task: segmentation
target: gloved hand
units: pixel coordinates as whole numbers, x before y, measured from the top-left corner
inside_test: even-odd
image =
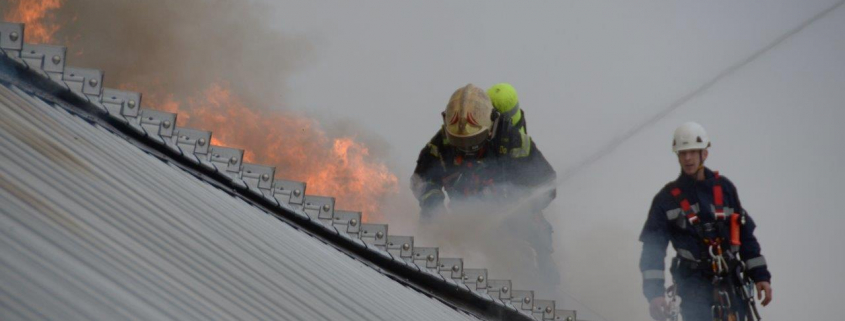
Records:
[[[649,309],[651,317],[655,320],[660,321],[665,321],[668,317],[668,312],[670,308],[668,303],[663,296],[653,298],[650,302],[650,306]]]
[[[430,195],[425,199],[420,201],[421,211],[420,216],[421,220],[431,220],[437,215],[445,211],[445,196],[442,192]]]

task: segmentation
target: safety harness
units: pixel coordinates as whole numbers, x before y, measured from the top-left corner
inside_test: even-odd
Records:
[[[714,171],[715,180],[713,188],[713,203],[712,207],[715,218],[714,222],[703,223],[680,188],[674,182],[670,182],[670,192],[679,205],[684,216],[704,245],[701,255],[702,260],[688,263],[689,267],[704,272],[705,276],[710,276],[714,289],[714,303],[711,307],[711,311],[714,321],[740,321],[740,308],[732,302],[730,293],[732,290],[753,313],[746,313],[746,320],[760,320],[756,307],[753,295],[753,284],[745,272],[745,264],[739,259],[740,237],[740,225],[744,225],[746,220],[744,211],[739,210],[742,214],[724,205],[724,193],[718,171]],[[674,284],[670,289],[669,297],[673,305],[677,302]],[[722,246],[726,243],[730,245],[726,251]],[[678,258],[673,265],[680,265]]]

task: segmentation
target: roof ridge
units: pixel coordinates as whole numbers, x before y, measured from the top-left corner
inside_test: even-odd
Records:
[[[94,69],[69,67],[65,65],[67,48],[62,46],[24,43],[24,24],[0,22],[0,69],[5,73],[19,73],[26,82],[24,88],[122,136],[143,150],[171,163],[265,211],[375,268],[380,272],[404,284],[409,285],[454,307],[482,317],[499,319],[576,320],[576,311],[556,309],[555,301],[535,299],[533,290],[513,290],[511,281],[488,279],[488,269],[465,269],[462,258],[441,258],[439,248],[415,246],[413,236],[388,235],[388,224],[362,223],[361,212],[336,210],[334,197],[306,195],[306,183],[275,178],[275,167],[243,162],[244,150],[211,144],[211,131],[176,126],[177,114],[144,108],[141,93],[103,87],[104,72]]]

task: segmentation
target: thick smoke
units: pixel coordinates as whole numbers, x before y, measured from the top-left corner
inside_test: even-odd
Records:
[[[397,191],[397,178],[386,165],[387,145],[381,138],[359,125],[327,115],[310,115],[285,103],[286,81],[292,74],[309,63],[313,48],[306,38],[280,31],[274,18],[280,7],[263,2],[208,0],[166,1],[162,0],[142,1],[123,0],[105,1],[83,0],[63,3],[60,9],[50,8],[38,22],[57,30],[46,42],[68,45],[68,65],[105,70],[105,86],[141,92],[143,107],[178,113],[177,125],[213,131],[212,143],[245,149],[245,161],[277,166],[277,177],[308,182],[308,194],[336,196],[339,207],[364,212],[365,219],[383,217],[382,203]]]
[[[265,108],[282,106],[286,77],[308,63],[311,46],[305,38],[286,34],[272,27],[272,14],[276,9],[267,4],[252,1],[192,0],[171,1],[161,0],[114,0],[106,1],[76,0],[64,4],[54,15],[56,24],[60,26],[54,41],[69,45],[69,65],[106,70],[106,84],[115,87],[131,85],[151,91],[163,91],[177,97],[189,97],[202,91],[214,83],[224,81],[250,106]]]
[[[421,219],[417,232],[419,242],[424,246],[440,245],[441,257],[456,257],[463,258],[465,268],[487,268],[491,279],[512,279],[515,289],[534,290],[537,298],[554,299],[558,297],[561,275],[552,258],[553,243],[551,226],[547,224],[542,215],[550,215],[544,210],[539,212],[532,208],[532,204],[548,202],[548,196],[553,185],[530,188],[500,184],[491,189],[498,190],[507,190],[510,195],[521,195],[504,199],[498,196],[482,196],[447,200],[447,210],[429,219]]]

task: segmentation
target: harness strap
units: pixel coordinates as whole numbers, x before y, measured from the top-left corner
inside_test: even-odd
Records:
[[[724,220],[726,217],[724,209],[724,199],[723,190],[721,184],[720,176],[718,171],[714,171],[715,178],[715,182],[713,188],[714,205],[715,209],[714,214],[717,220]]]
[[[682,192],[680,188],[676,186],[672,186],[671,193],[679,204],[681,208],[683,213],[690,223],[695,226],[699,223],[699,219],[697,214],[692,208],[689,202]]]

